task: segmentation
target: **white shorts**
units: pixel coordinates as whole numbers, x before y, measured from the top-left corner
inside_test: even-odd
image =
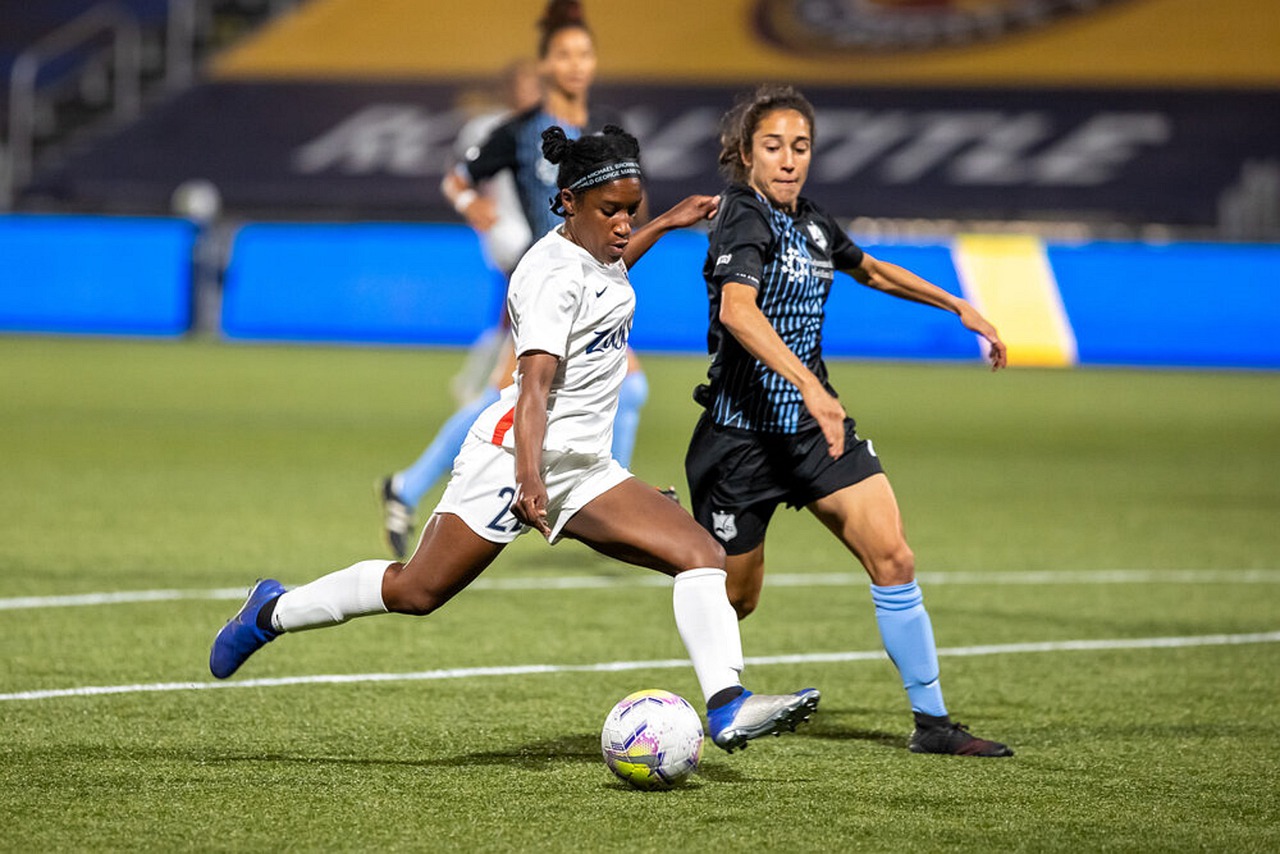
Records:
[[[434,512],[456,514],[480,537],[495,543],[510,543],[529,528],[517,521],[510,508],[515,495],[515,452],[469,434],[455,461],[451,478]],[[548,495],[547,522],[551,529],[549,540],[553,544],[559,540],[563,527],[577,512],[603,493],[634,476],[611,457],[548,451],[543,456],[544,480]]]

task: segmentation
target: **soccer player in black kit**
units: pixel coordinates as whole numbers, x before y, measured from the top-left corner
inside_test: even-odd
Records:
[[[1006,366],[1007,351],[993,326],[972,306],[901,267],[876,259],[859,249],[830,215],[801,194],[809,170],[815,134],[814,110],[806,99],[792,87],[762,87],[722,118],[720,165],[731,184],[723,194],[704,269],[710,303],[709,350],[713,357],[706,384],[698,387],[694,397],[705,407],[687,452],[686,467],[695,518],[725,545],[728,594],[741,620],[757,607],[764,574],[764,541],[769,520],[780,503],[809,509],[860,561],[871,579],[871,595],[883,644],[901,675],[916,721],[908,746],[913,752],[987,756],[1012,756],[1007,745],[975,737],[950,718],[942,696],[934,635],[915,577],[914,556],[907,543],[893,491],[870,442],[861,438],[827,380],[821,345],[825,303],[837,270],[888,294],[947,310],[987,342],[993,370]]]

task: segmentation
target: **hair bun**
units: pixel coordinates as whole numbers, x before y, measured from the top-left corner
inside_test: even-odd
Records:
[[[601,129],[600,136],[613,138],[618,145],[618,153],[630,158],[638,160],[640,155],[638,141],[622,127],[612,124],[606,124]]]
[[[551,164],[558,164],[563,161],[569,151],[572,144],[561,127],[553,125],[542,132],[542,154]]]
[[[583,25],[585,21],[584,11],[580,0],[550,0],[539,25],[545,32],[549,33],[561,27],[577,25]]]

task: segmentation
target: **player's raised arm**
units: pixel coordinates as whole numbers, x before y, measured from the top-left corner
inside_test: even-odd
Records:
[[[632,232],[628,246],[623,258],[628,268],[632,268],[644,254],[665,234],[672,230],[689,227],[703,221],[713,218],[718,210],[719,196],[690,195],[666,211]]]
[[[1007,350],[996,329],[971,303],[940,288],[907,269],[864,253],[860,266],[848,272],[860,282],[890,295],[947,310],[957,315],[964,326],[984,338],[989,346],[989,357],[994,371],[1007,366]]]

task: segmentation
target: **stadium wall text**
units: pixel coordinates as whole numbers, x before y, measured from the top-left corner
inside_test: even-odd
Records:
[[[984,220],[1065,218],[1088,222],[1154,223],[1203,228],[1219,226],[1220,206],[1242,192],[1254,171],[1280,159],[1280,90],[1234,90],[920,89],[816,87],[806,90],[818,110],[816,155],[806,191],[836,216]],[[119,213],[168,214],[174,190],[190,179],[206,180],[217,186],[226,209],[247,220],[307,217],[353,221],[452,221],[457,216],[437,187],[457,155],[452,146],[472,112],[459,106],[460,84],[409,82],[208,82],[176,95],[141,118],[37,176],[28,194],[80,209]],[[692,192],[718,193],[718,119],[740,92],[733,86],[610,86],[593,95],[593,103],[619,106],[620,122],[641,140],[650,205],[660,211]]]
[[[951,292],[971,299],[997,324],[1009,347],[1014,366],[1116,365],[1280,369],[1280,304],[1269,297],[1280,277],[1280,245],[1183,243],[1161,245],[1134,243],[1049,244],[1021,235],[966,235],[942,242],[866,244],[871,254],[910,268]],[[503,280],[485,265],[475,235],[462,225],[384,224],[249,224],[236,231],[224,275],[217,327],[228,340],[464,346],[497,319],[502,309]],[[167,218],[16,216],[0,217],[0,332],[178,337],[192,329],[199,231],[186,221]],[[825,350],[832,357],[965,361],[982,357],[980,343],[948,314],[890,298],[839,276],[828,305]],[[639,303],[631,342],[642,351],[703,352],[708,308],[700,271],[707,239],[695,230],[666,236],[631,272]]]

